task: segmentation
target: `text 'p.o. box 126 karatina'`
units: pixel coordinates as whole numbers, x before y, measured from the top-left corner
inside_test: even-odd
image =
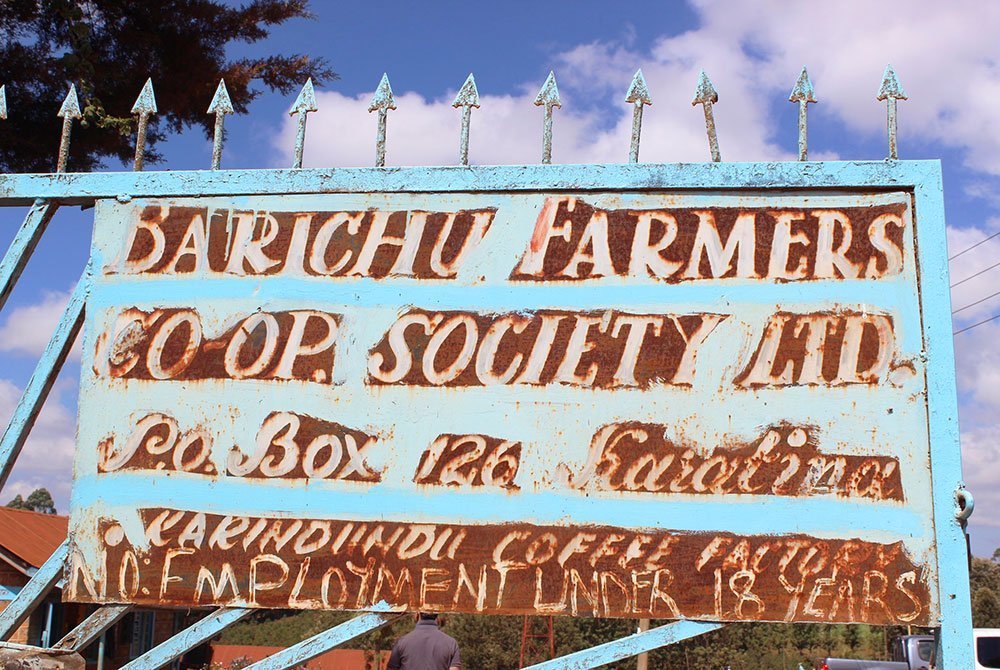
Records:
[[[912,192],[873,189],[868,192],[649,192],[612,189],[593,191],[369,193],[99,201],[93,253],[93,284],[87,310],[67,597],[75,601],[187,606],[412,610],[626,617],[929,624],[939,608],[919,266]]]

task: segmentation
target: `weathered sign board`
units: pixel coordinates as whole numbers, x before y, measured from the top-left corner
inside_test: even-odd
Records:
[[[922,275],[913,193],[904,189],[668,191],[620,187],[586,190],[375,192],[99,200],[85,335],[67,597],[76,601],[157,605],[410,610],[700,619],[933,624],[940,615],[925,334],[921,298]]]

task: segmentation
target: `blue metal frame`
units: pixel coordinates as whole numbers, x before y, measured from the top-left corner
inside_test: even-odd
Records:
[[[526,667],[524,670],[569,670],[593,668],[608,664],[719,629],[724,625],[719,624],[690,621],[678,621],[644,631],[607,643],[602,644],[561,657]]]
[[[237,622],[249,614],[250,610],[239,608],[221,608],[153,648],[141,656],[122,666],[121,670],[157,670],[183,655],[187,651],[213,638],[230,625]]]
[[[31,614],[33,610],[46,596],[61,578],[68,553],[68,539],[62,543],[35,573],[27,585],[23,587],[16,597],[0,614],[0,640],[5,641],[9,639],[17,629]]]
[[[874,161],[557,165],[283,169],[242,170],[0,175],[0,205],[30,205],[37,199],[55,200],[65,204],[92,204],[96,199],[148,197],[367,192],[468,192],[498,190],[531,191],[566,189],[694,190],[717,189],[842,189],[911,190],[920,185],[941,185],[940,161]]]
[[[908,191],[913,195],[919,242],[921,324],[927,362],[927,399],[932,460],[933,503],[940,620],[940,665],[949,668],[973,667],[970,603],[965,538],[958,514],[957,492],[963,488],[960,454],[941,172],[939,161],[571,165],[468,167],[237,170],[133,173],[0,175],[0,206],[35,205],[0,266],[0,296],[6,296],[58,204],[91,204],[97,199],[112,198],[122,201],[142,197],[368,192],[445,192],[599,190],[740,191]],[[79,328],[87,289],[86,277],[81,280],[0,444],[0,482],[4,481]],[[716,628],[716,624],[679,622],[536,666],[540,668],[592,667]],[[130,669],[159,667],[246,614],[244,609],[218,612],[126,666]],[[58,567],[66,558],[63,546],[0,617],[2,632],[9,635],[58,578]],[[383,623],[385,615],[372,613],[351,621],[340,633],[334,629],[318,636],[326,640],[347,641],[346,633]],[[283,668],[326,643],[262,662],[268,670]]]
[[[309,661],[354,638],[382,627],[404,615],[399,613],[367,612],[291,646],[249,666],[246,670],[281,670],[305,664]]]

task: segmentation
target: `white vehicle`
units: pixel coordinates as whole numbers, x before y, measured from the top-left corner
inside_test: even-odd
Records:
[[[975,670],[986,670],[1000,668],[1000,628],[978,628],[973,630],[974,636],[974,648]]]
[[[933,657],[934,637],[927,635],[910,635],[894,638],[891,647],[891,660],[885,661],[827,658],[819,666],[819,670],[930,670]],[[987,670],[1000,669],[1000,628],[977,628],[972,630],[974,635],[974,670]]]

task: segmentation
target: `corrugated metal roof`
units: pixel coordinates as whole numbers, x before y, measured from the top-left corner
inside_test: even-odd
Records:
[[[0,548],[36,568],[41,566],[44,562],[67,537],[68,517],[0,507]]]

